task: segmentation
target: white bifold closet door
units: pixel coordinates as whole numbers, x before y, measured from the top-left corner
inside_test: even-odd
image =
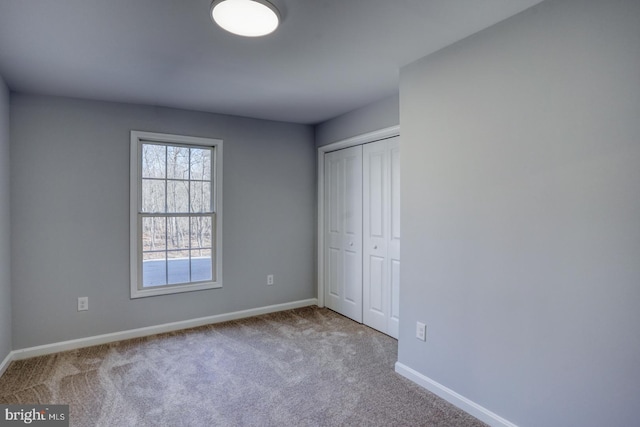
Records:
[[[356,146],[325,154],[324,173],[324,204],[325,208],[324,221],[324,252],[325,306],[358,322],[362,322],[362,159],[362,146]]]
[[[399,291],[400,269],[400,157],[399,137],[396,137],[363,145],[363,323],[396,338],[399,332]]]
[[[325,305],[331,309],[394,337],[398,338],[400,257],[400,205],[399,136],[388,139],[336,151],[325,154],[324,169],[324,280]]]

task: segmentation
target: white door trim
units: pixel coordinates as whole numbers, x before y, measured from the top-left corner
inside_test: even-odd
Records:
[[[317,196],[318,200],[317,229],[317,291],[318,307],[324,307],[324,273],[323,269],[324,263],[324,154],[328,152],[385,139],[400,135],[400,126],[396,125],[356,136],[319,147],[317,153],[318,171],[317,175],[318,179],[318,189]]]

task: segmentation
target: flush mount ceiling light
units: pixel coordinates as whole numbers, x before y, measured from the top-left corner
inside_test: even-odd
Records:
[[[267,35],[275,31],[279,24],[280,19],[280,15],[275,6],[265,0],[214,0],[211,5],[211,16],[215,23],[227,31],[237,35],[248,37],[258,37]]]

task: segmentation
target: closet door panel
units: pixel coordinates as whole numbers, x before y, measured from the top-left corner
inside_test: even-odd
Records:
[[[388,321],[388,329],[387,333],[393,337],[398,338],[399,330],[399,301],[400,291],[399,287],[400,281],[400,175],[400,154],[399,137],[388,140],[389,156],[389,178],[390,182],[389,186],[390,190],[388,206],[390,214],[389,231],[389,240],[388,255],[390,266],[390,311]]]
[[[362,323],[362,147],[358,146],[325,154],[325,193],[324,197],[325,209],[325,283],[325,303],[327,307],[357,321]]]
[[[388,161],[387,144],[385,140],[363,145],[363,171],[364,175],[363,188],[363,223],[364,227],[363,244],[364,262],[363,293],[364,297],[363,320],[365,324],[383,332],[387,333],[387,319],[389,315],[388,274],[387,246],[388,234],[389,210],[387,205],[388,193]]]
[[[382,315],[384,314],[384,285],[383,281],[385,266],[384,267],[385,262],[384,258],[374,256],[370,256],[369,261],[369,272],[368,276],[369,280],[368,285],[368,306],[369,310]]]
[[[400,238],[399,155],[398,137],[363,145],[363,152],[363,224],[364,228],[363,241],[364,267],[363,286],[363,322],[370,326],[394,337],[398,337],[399,301],[399,276],[400,260],[399,256]]]
[[[334,248],[329,248],[328,267],[328,280],[329,284],[328,289],[329,295],[332,299],[340,297],[338,284],[339,282],[339,278],[340,262],[339,264],[340,251]]]
[[[390,313],[388,325],[388,334],[395,338],[398,338],[399,332],[399,307],[400,287],[399,289],[400,281],[400,264],[399,260],[391,260],[391,292]]]
[[[337,310],[340,304],[340,277],[342,249],[342,219],[340,213],[340,202],[341,198],[340,183],[343,179],[340,158],[330,153],[325,156],[325,189],[324,193],[325,221],[325,234],[324,238],[325,244],[325,265],[324,265],[326,281],[325,286],[325,303],[327,307]]]

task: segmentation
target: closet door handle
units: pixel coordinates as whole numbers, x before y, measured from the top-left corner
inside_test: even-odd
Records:
[[[350,242],[349,245],[350,246],[352,247],[353,246],[353,242]]]
[[[373,248],[374,250],[379,248],[378,247],[377,245],[376,245],[375,244]]]

